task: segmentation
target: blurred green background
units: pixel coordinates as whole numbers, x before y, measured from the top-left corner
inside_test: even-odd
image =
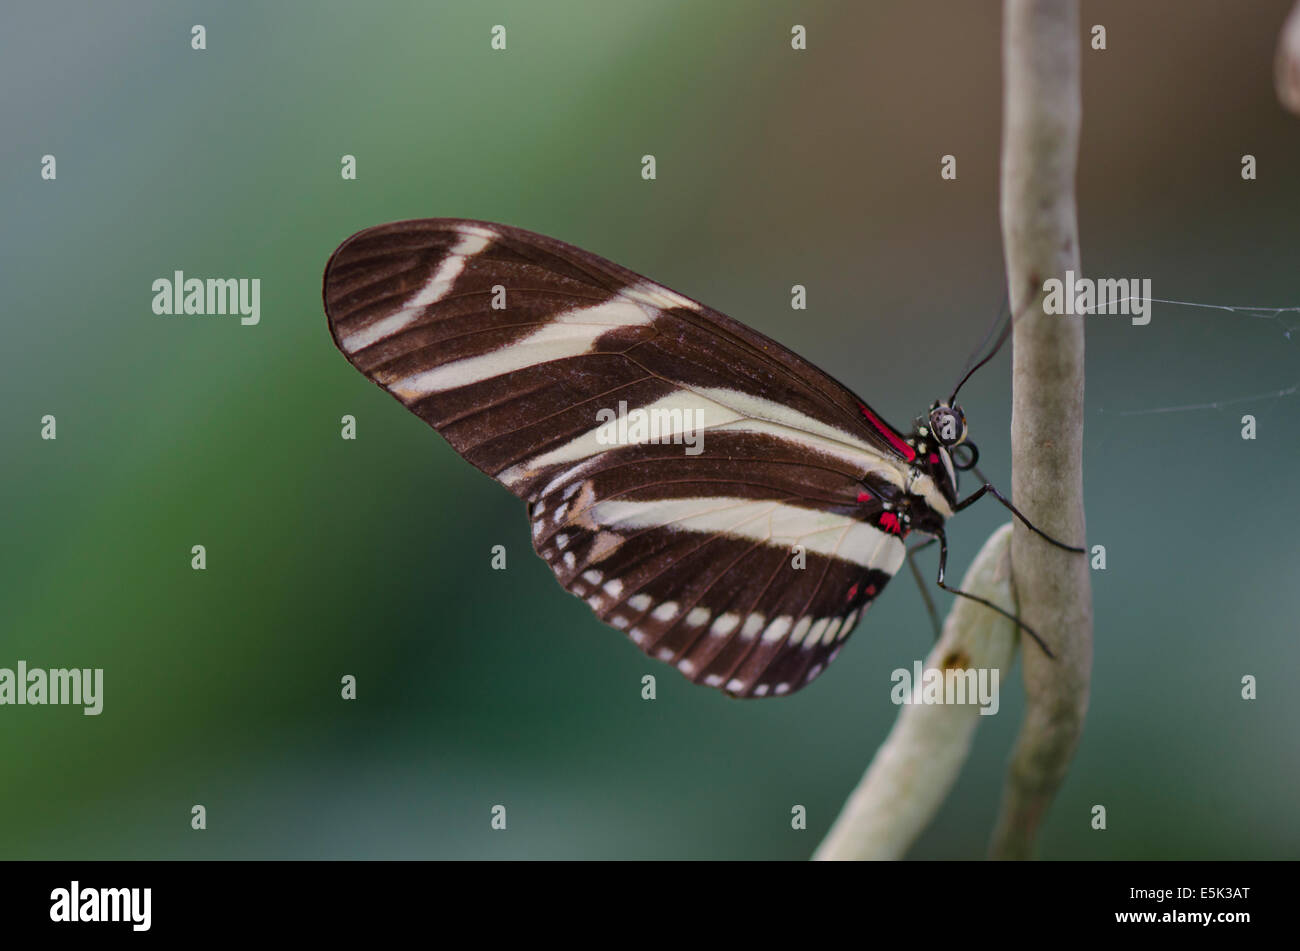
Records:
[[[7,3],[0,32],[3,336],[0,345],[0,665],[105,667],[104,714],[65,707],[0,707],[0,856],[9,858],[260,857],[806,858],[893,723],[889,673],[924,655],[932,637],[916,588],[904,575],[874,607],[837,663],[814,686],[784,701],[733,702],[648,659],[561,589],[531,550],[523,507],[350,367],[332,346],[320,304],[320,274],[331,250],[356,229],[405,216],[466,216],[522,225],[589,248],[748,322],[828,369],[900,427],[948,390],[1003,299],[999,215],[1000,13],[997,3],[295,3]],[[1150,326],[1090,319],[1085,477],[1090,543],[1107,546],[1108,570],[1095,573],[1096,665],[1088,731],[1042,837],[1048,858],[1297,858],[1297,741],[1297,396],[1163,415],[1124,412],[1259,394],[1300,380],[1289,321],[1157,305]],[[1152,278],[1155,296],[1227,304],[1299,304],[1300,122],[1275,104],[1271,56],[1288,3],[1179,2],[1086,3],[1082,25],[1105,24],[1108,50],[1083,50],[1084,122],[1078,197],[1085,273]],[[1022,707],[1018,668],[944,809],[912,853],[923,858],[982,856]],[[152,281],[175,271],[262,279],[262,322],[153,315]],[[962,393],[988,472],[1008,486],[1009,357],[1003,354]],[[1006,513],[992,502],[964,512],[949,528],[957,575]],[[809,287],[806,313],[788,309],[792,283]],[[808,27],[808,51],[790,50],[791,23]],[[640,700],[642,674],[658,675],[659,700]],[[489,570],[492,545],[508,547],[509,571]],[[358,677],[357,701],[339,700],[339,677]],[[190,831],[191,804],[207,806],[208,830]],[[1240,700],[1242,675],[1259,677],[1259,700]],[[508,806],[508,831],[488,827],[493,804]],[[1258,181],[1240,180],[1242,154],[1258,157]],[[359,439],[339,439],[341,415],[358,417]],[[340,179],[341,155],[358,157],[358,181]],[[940,156],[957,156],[958,180],[940,180]],[[190,570],[191,545],[207,546],[208,570]],[[1090,830],[1092,804],[1107,806],[1109,829]],[[639,178],[644,153],[657,155],[658,181]],[[808,807],[808,831],[789,828],[794,803]],[[58,417],[57,441],[39,439],[42,415]],[[507,26],[507,51],[489,50],[489,30]],[[57,181],[40,180],[43,154],[57,156]],[[1258,440],[1239,438],[1245,412],[1258,418]],[[207,27],[207,51],[189,48],[194,23]]]

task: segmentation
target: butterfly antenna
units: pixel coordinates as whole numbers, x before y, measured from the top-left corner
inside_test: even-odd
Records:
[[[950,405],[954,403],[957,393],[976,371],[989,362],[998,353],[1009,337],[1016,320],[1030,309],[1034,302],[1034,297],[1027,301],[1024,309],[1019,316],[1009,311],[1009,298],[1005,295],[1003,300],[1008,302],[1003,309],[1007,311],[1007,318],[997,339],[990,352],[965,374],[954,389],[948,401]]]
[[[1008,314],[1003,328],[991,350],[987,355],[967,371],[955,387],[948,401],[949,405],[954,405],[957,393],[973,374],[995,357],[1010,335],[1013,322],[1012,317]]]
[[[1008,313],[1009,299],[1007,292],[1005,291],[999,307],[982,340],[974,349],[963,366],[963,373],[969,370],[997,331],[1004,317]]]

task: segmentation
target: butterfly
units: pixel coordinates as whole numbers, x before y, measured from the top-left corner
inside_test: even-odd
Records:
[[[990,484],[959,501],[956,471],[973,468],[975,452],[956,396],[936,402],[908,434],[893,428],[844,385],[783,346],[724,314],[585,250],[520,228],[474,220],[437,218],[396,222],[365,229],[345,240],[328,260],[323,279],[324,306],[334,342],[350,363],[440,433],[459,454],[526,502],[534,548],[564,587],[650,656],[673,665],[690,680],[744,699],[788,695],[819,677],[906,558],[905,538],[914,530],[940,541],[940,586],[945,585],[946,520],[988,491],[1023,518]]]

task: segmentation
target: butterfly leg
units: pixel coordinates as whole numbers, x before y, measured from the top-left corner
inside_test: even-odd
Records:
[[[934,544],[938,540],[932,537],[926,541],[907,550],[907,561],[930,618],[934,632],[935,640],[938,640],[941,634],[941,626],[935,606],[920,571],[919,567],[914,559],[914,555]]]
[[[1048,535],[1034,525],[1008,500],[990,483],[985,482],[983,486],[955,506],[954,511],[960,511],[977,501],[986,493],[990,493],[1028,528],[1050,543],[1065,550],[1077,553],[1085,553],[1085,548],[1072,546],[1057,540]]]
[[[937,582],[940,588],[955,595],[963,597],[985,606],[1011,620],[1035,641],[1049,658],[1055,657],[1044,641],[1028,626],[1017,617],[985,599],[949,586],[945,582],[947,551],[946,536],[942,529],[938,529],[935,535],[940,544],[939,572]]]

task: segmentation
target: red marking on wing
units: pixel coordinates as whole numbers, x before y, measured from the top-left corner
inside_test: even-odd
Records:
[[[877,593],[877,588],[873,583],[866,588],[865,593],[870,597],[874,597]]]
[[[856,596],[858,591],[858,585],[855,583],[849,590],[846,600],[851,602]]]
[[[864,404],[859,403],[859,409],[873,427],[902,455],[910,462],[914,460],[916,455],[915,450],[901,438],[885,423]]]
[[[935,465],[939,464],[939,458],[936,452],[929,455],[929,460],[930,464]]]
[[[872,495],[869,493],[864,491],[858,493],[857,500],[860,504],[861,503],[869,501],[872,499]]]
[[[878,522],[879,527],[886,531],[897,535],[901,537],[906,537],[910,532],[910,528],[905,528],[900,521],[897,515],[892,512],[883,512],[880,516]]]

